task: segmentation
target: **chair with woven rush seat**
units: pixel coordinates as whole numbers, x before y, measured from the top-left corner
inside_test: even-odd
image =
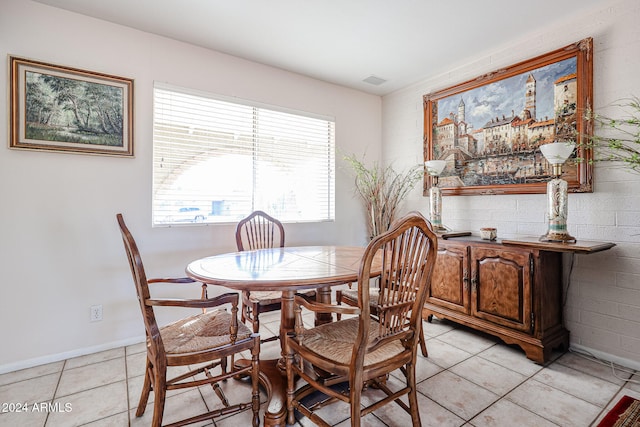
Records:
[[[176,427],[206,420],[252,408],[252,426],[259,426],[259,363],[260,337],[237,320],[238,294],[228,293],[209,299],[159,299],[150,297],[149,284],[158,283],[196,283],[188,278],[177,278],[147,279],[140,254],[136,243],[126,225],[121,214],[116,214],[134,281],[145,327],[147,347],[147,357],[144,383],[136,414],[137,418],[144,415],[151,389],[154,393],[152,427],[162,426],[166,391],[210,384],[222,402],[224,407],[169,424]],[[238,375],[249,375],[251,379],[251,398],[246,402],[230,405],[218,383]],[[181,319],[168,325],[159,327],[156,320],[156,307],[218,308]],[[251,354],[251,363],[244,368],[227,371],[227,357],[248,350]],[[167,367],[186,367],[190,365],[204,365],[174,378],[167,378]],[[219,374],[212,373],[215,368],[221,369]],[[229,307],[230,311],[220,308]],[[196,378],[200,373],[205,375]]]
[[[350,404],[351,426],[360,426],[361,417],[390,402],[395,402],[411,415],[413,427],[421,426],[417,401],[415,367],[422,325],[422,309],[430,283],[436,257],[437,239],[430,223],[419,213],[411,213],[394,224],[390,230],[374,238],[366,248],[360,264],[358,279],[358,301],[356,306],[341,306],[311,302],[295,296],[295,331],[285,337],[288,424],[295,423],[295,409],[316,425],[329,426],[314,410],[338,400]],[[356,315],[357,316],[305,330],[302,320],[302,307],[314,311]],[[363,388],[369,384],[384,392],[385,396],[365,408],[361,408]],[[375,257],[381,257],[378,299],[373,313],[370,284],[378,275],[372,268]],[[397,370],[403,374],[405,382],[399,390],[392,390],[386,381],[388,374]],[[298,376],[307,383],[300,388],[295,387]],[[318,391],[327,398],[314,404]],[[399,398],[408,394],[409,406]]]
[[[285,247],[285,234],[283,225],[280,221],[264,212],[257,209],[237,224],[235,235],[238,251],[261,249],[279,247]],[[242,291],[242,306],[241,317],[243,322],[251,321],[254,332],[259,333],[259,314],[267,312],[281,310],[282,291]],[[315,290],[305,290],[300,293],[312,299],[315,295]],[[279,339],[275,336],[262,341],[264,342]]]
[[[354,289],[336,290],[336,302],[339,306],[343,303],[353,306],[358,306],[358,291]],[[376,312],[378,303],[379,289],[377,288],[370,288],[371,314],[377,316]],[[424,330],[421,330],[419,341],[421,352],[424,357],[428,357],[428,353],[424,334]],[[341,320],[341,315],[337,314],[337,319]]]

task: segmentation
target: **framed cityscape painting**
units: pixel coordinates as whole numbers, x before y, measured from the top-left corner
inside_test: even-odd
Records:
[[[570,192],[592,192],[592,167],[589,163],[591,153],[581,145],[582,140],[592,134],[592,125],[585,114],[592,108],[593,78],[593,43],[591,37],[568,46],[423,97],[424,105],[424,160],[445,160],[447,165],[437,181],[444,195],[521,194],[544,193],[551,176],[551,168],[538,147],[556,141],[574,141],[578,147],[563,167],[563,177],[568,183]],[[423,193],[427,196],[432,178],[425,173]]]
[[[120,156],[133,156],[133,80],[125,78],[10,56],[10,148]]]

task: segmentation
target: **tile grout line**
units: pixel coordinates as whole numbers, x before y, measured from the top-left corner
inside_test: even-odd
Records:
[[[126,346],[123,346],[124,355],[125,373],[125,377],[124,381],[126,390],[127,402],[127,415],[128,423],[129,427],[130,427],[129,413],[128,384],[127,372],[126,355]],[[115,381],[110,383],[99,385],[83,390],[63,396],[61,397],[73,396],[77,394],[107,386],[118,383],[120,381]],[[71,370],[93,365],[98,365],[102,363],[117,359],[119,357],[115,357],[110,359],[105,360],[101,360],[84,365],[75,367],[76,368],[70,368]],[[89,425],[97,421],[103,420],[116,415],[120,414],[122,412],[116,412],[116,413],[102,417],[103,418],[92,419],[86,423],[80,424],[80,426]],[[66,359],[64,362],[63,368],[66,367],[67,361],[70,359]],[[57,394],[57,387],[56,392]]]
[[[529,376],[525,376],[524,380],[510,389],[510,390],[505,393],[497,400],[476,414],[476,416],[480,414],[484,411],[498,402],[502,400],[506,401],[517,406],[522,409],[551,423],[551,424],[558,425],[558,424],[542,415],[532,411],[516,402],[513,401],[507,398],[509,394],[529,381],[537,381],[533,377],[539,373],[543,369],[554,364],[557,360],[550,362],[547,366],[543,366],[537,371]],[[484,358],[482,359],[487,360],[490,362],[496,363]],[[482,358],[482,356],[479,356],[480,352],[477,356]],[[477,385],[482,387],[480,384],[476,384]],[[507,369],[509,368],[502,366]],[[470,381],[473,383],[473,381],[469,380]]]
[[[128,353],[127,346],[124,346],[124,353],[125,375],[125,385],[126,391],[127,413],[127,418],[128,426],[131,427],[131,411],[130,404],[129,385],[128,366],[127,359]]]
[[[605,405],[598,414],[594,420],[591,425],[594,425],[595,421],[599,419],[601,416],[605,414],[607,409],[614,401],[626,386],[626,382],[622,384],[618,390]]]
[[[554,364],[557,360],[551,361],[545,366],[543,365],[539,370],[532,374],[527,376],[519,372],[485,358],[481,354],[491,348],[501,343],[495,342],[494,344],[457,362],[447,368],[441,366],[434,362],[431,362],[443,369],[429,379],[443,372],[448,372],[470,382],[471,383],[498,396],[496,400],[479,411],[470,418],[466,419],[459,414],[452,411],[422,393],[421,394],[446,410],[452,413],[459,418],[464,420],[465,424],[469,423],[476,417],[486,410],[502,400],[509,402],[532,414],[537,415],[555,425],[556,423],[544,417],[540,414],[535,413],[527,408],[520,405],[506,398],[507,395],[527,382],[533,380],[533,377],[543,369]],[[493,363],[510,371],[524,376],[524,379],[519,383],[503,394],[498,395],[481,384],[476,383],[471,379],[461,376],[452,371],[450,369],[476,357],[478,357],[490,363]],[[446,343],[437,337],[446,334],[446,332],[435,337],[431,338]],[[454,345],[449,344],[458,349],[466,352],[467,351]]]
[[[65,359],[61,368],[54,392],[51,401],[51,405],[54,402],[57,396],[58,390],[60,386],[62,376],[65,370],[67,363],[67,359]],[[48,410],[47,412],[43,426],[43,427],[46,426],[49,419],[50,413]]]

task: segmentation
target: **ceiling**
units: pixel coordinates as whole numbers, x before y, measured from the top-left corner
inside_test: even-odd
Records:
[[[490,54],[519,40],[526,40],[541,34],[545,28],[597,8],[603,8],[614,0],[538,0],[534,2],[460,0],[456,1],[430,0],[106,0],[35,0],[45,4],[160,35],[373,94],[383,95]],[[370,75],[386,81],[377,85],[364,82]]]

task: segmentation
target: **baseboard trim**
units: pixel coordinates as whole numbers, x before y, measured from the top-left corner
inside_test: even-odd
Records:
[[[53,354],[12,363],[0,365],[0,374],[16,371],[72,358],[86,355],[116,348],[140,343],[144,341],[144,336],[133,337],[117,341],[115,341],[94,346],[81,348],[61,353]]]
[[[570,344],[570,350],[580,353],[592,356],[598,360],[608,362],[612,362],[617,365],[628,368],[638,371],[640,370],[640,362],[633,360],[620,357],[607,353],[584,346],[576,344]]]

